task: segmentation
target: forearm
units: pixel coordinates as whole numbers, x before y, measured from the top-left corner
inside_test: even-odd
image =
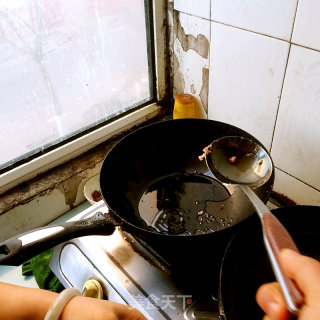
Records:
[[[48,291],[39,289],[21,287],[0,282],[0,320],[43,320],[49,308],[59,294]],[[74,296],[65,306],[58,320],[116,320],[147,320],[139,311],[126,305],[92,298],[87,298],[80,296]]]
[[[43,320],[52,302],[56,298],[57,294],[49,291],[39,289],[29,288],[22,287],[4,283],[0,283],[0,320],[20,320],[24,319]]]

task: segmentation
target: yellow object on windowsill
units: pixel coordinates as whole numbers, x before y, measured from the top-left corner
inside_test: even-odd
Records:
[[[173,119],[194,118],[204,118],[203,111],[202,113],[201,107],[198,102],[192,95],[188,94],[178,94],[176,97],[174,106],[173,115]]]

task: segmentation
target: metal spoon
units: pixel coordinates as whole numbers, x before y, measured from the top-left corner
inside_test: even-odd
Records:
[[[234,136],[220,138],[214,141],[206,150],[206,162],[209,169],[213,174],[217,178],[222,182],[232,184],[238,184],[239,186],[247,196],[255,208],[261,221],[263,232],[263,239],[277,280],[282,290],[289,311],[296,315],[303,303],[303,297],[299,289],[294,282],[285,275],[283,273],[279,263],[279,256],[281,248],[289,248],[299,252],[293,240],[288,232],[276,217],[272,214],[261,200],[250,187],[255,188],[264,184],[271,176],[273,169],[273,164],[271,159],[266,150],[261,146],[255,142],[246,138]]]

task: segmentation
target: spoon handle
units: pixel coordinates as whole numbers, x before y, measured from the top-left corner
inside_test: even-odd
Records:
[[[288,232],[276,217],[270,212],[266,212],[263,217],[264,241],[268,251],[276,277],[279,283],[282,290],[290,312],[297,314],[299,310],[303,303],[304,298],[301,292],[294,281],[289,278],[283,274],[280,264],[280,251],[284,248],[288,248],[295,251],[299,253],[299,251],[296,245]]]
[[[297,314],[303,303],[304,297],[294,281],[284,275],[280,263],[280,251],[284,248],[288,248],[298,252],[299,251],[291,236],[285,228],[280,222],[269,210],[261,200],[249,186],[241,186],[242,189],[251,201],[257,212],[262,224],[264,242],[270,259],[271,264],[277,280],[282,290],[289,311],[294,314]]]

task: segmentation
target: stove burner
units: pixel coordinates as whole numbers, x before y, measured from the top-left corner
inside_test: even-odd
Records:
[[[122,234],[117,229],[112,236],[90,236],[78,238],[60,245],[55,248],[50,264],[53,271],[65,287],[74,287],[82,291],[83,284],[89,279],[96,279],[101,283],[105,294],[109,300],[130,305],[138,309],[149,319],[183,319],[188,320],[203,319],[223,319],[218,302],[212,295],[217,298],[217,287],[208,288],[208,279],[202,279],[203,283],[197,286],[193,280],[197,274],[203,275],[203,271],[192,267],[192,274],[189,267],[179,270],[170,262],[161,257],[156,250],[146,247],[127,234]],[[74,219],[88,217],[98,211],[107,211],[106,207],[101,203],[91,207]],[[136,252],[139,247],[140,253]]]
[[[178,247],[173,250],[167,251],[161,243],[147,243],[140,239],[135,239],[129,234],[117,229],[112,236],[91,236],[78,238],[60,245],[55,248],[50,264],[53,271],[65,287],[74,287],[82,291],[84,283],[89,279],[96,279],[101,283],[105,294],[109,300],[130,305],[137,308],[149,319],[161,320],[166,319],[203,320],[207,319],[220,320],[224,319],[224,311],[222,305],[217,298],[221,295],[219,287],[219,275],[223,249],[220,253],[213,256],[207,234],[202,241],[196,243],[195,248]],[[77,215],[73,220],[83,219],[91,216],[99,211],[105,214],[108,210],[104,203],[100,202]],[[199,254],[192,257],[186,253],[191,250]],[[185,256],[187,260],[182,260],[180,256]],[[199,259],[205,255],[206,259]],[[227,201],[231,201],[231,196]]]

